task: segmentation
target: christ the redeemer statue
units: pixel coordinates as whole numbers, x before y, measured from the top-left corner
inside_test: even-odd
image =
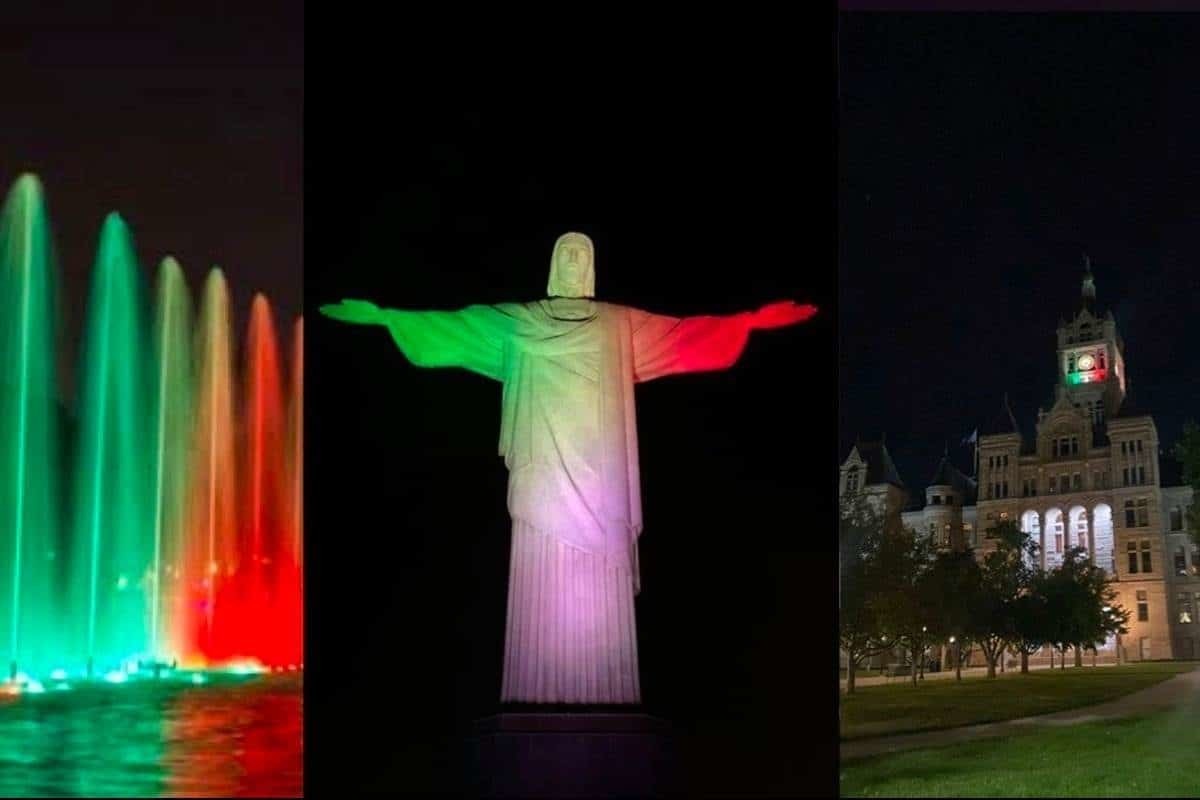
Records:
[[[640,698],[633,598],[639,587],[637,544],[642,527],[634,384],[669,375],[730,368],[740,356],[752,330],[781,327],[808,320],[817,308],[784,301],[730,316],[669,317],[594,300],[594,247],[587,236],[568,232],[555,245],[546,299],[530,302],[470,306],[457,311],[384,310],[367,301],[349,300],[320,308],[324,315],[347,322],[385,325],[402,353],[418,367],[462,367],[504,384],[499,452],[509,470],[508,507],[513,522],[502,702],[589,704],[639,704]]]

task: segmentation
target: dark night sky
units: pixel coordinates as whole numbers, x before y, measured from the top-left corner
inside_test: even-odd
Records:
[[[108,211],[118,211],[131,229],[147,288],[152,288],[161,258],[171,254],[181,262],[196,304],[204,276],[213,264],[223,268],[232,294],[236,340],[243,341],[252,294],[263,291],[273,304],[282,347],[287,347],[291,321],[300,313],[303,281],[303,173],[302,169],[303,45],[300,12],[240,16],[215,23],[163,18],[140,25],[97,14],[91,19],[77,15],[71,27],[27,20],[6,24],[3,58],[6,96],[0,135],[0,181],[5,192],[18,175],[29,170],[42,178],[58,257],[63,308],[62,370],[67,403],[71,403],[75,360],[101,223]]]
[[[1100,306],[1113,311],[1124,341],[1133,397],[1154,415],[1164,446],[1174,443],[1186,418],[1200,417],[1200,356],[1195,315],[1200,305],[1200,241],[1195,224],[1200,217],[1200,18],[1195,15],[912,15],[844,14],[840,16],[839,225],[839,458],[844,459],[856,436],[886,431],[889,450],[909,487],[919,490],[930,480],[947,439],[952,447],[998,413],[1005,392],[1026,435],[1033,435],[1037,407],[1050,405],[1053,395],[1056,321],[1078,305],[1083,252],[1091,256]],[[969,470],[969,450],[958,452],[960,467]]]

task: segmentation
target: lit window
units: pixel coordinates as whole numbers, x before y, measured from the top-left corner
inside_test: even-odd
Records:
[[[1080,473],[1073,473],[1073,490],[1078,491],[1082,489],[1082,481]]]
[[[1148,504],[1145,498],[1137,500],[1137,511],[1138,527],[1145,527],[1149,525],[1148,518]]]
[[[1136,543],[1131,541],[1127,544],[1128,558],[1128,572],[1131,574],[1137,574],[1138,570],[1137,547]]]
[[[1179,624],[1191,624],[1193,621],[1193,611],[1192,598],[1190,592],[1179,592],[1177,596],[1178,612]]]
[[[1124,505],[1125,513],[1125,523],[1126,527],[1136,527],[1136,512],[1133,500],[1126,500]]]
[[[1149,540],[1141,540],[1141,571],[1144,573],[1148,573],[1152,572],[1151,561],[1150,543]]]
[[[1137,598],[1137,617],[1138,621],[1145,622],[1149,620],[1148,609],[1147,592],[1144,590],[1138,590],[1136,594]]]
[[[1176,548],[1174,555],[1174,560],[1175,574],[1178,576],[1186,576],[1188,572],[1186,560],[1186,552],[1184,546],[1181,545]]]

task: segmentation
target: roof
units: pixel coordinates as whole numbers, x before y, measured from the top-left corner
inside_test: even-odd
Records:
[[[952,463],[948,455],[944,455],[941,460],[933,477],[929,482],[929,485],[947,485],[952,487],[963,495],[963,505],[973,505],[975,501],[977,492],[977,482],[965,474]]]
[[[1020,435],[1020,429],[1008,404],[1006,397],[998,414],[986,425],[980,428],[979,435],[983,436],[1013,434]]]
[[[1130,395],[1126,395],[1114,419],[1125,419],[1139,417],[1147,417],[1152,415],[1134,401]]]
[[[894,485],[900,488],[906,488],[888,452],[884,440],[875,441],[857,441],[855,447],[859,455],[867,463],[867,476],[863,485],[881,484],[885,483]]]

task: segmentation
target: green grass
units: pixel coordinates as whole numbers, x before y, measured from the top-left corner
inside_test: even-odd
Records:
[[[1200,752],[1200,701],[1194,696],[1182,707],[1137,718],[1040,729],[1003,738],[875,756],[841,765],[841,795],[861,797],[884,796],[900,797],[1045,796],[1135,797],[1200,796],[1200,772],[1195,755]]]
[[[908,683],[859,687],[854,695],[842,695],[841,739],[846,740],[874,736],[930,730],[1011,719],[1072,709],[1104,702],[1145,688],[1196,667],[1196,662],[1151,662],[1129,665],[1040,670],[1024,675],[1010,673],[992,680],[984,678],[926,681],[915,687]]]

